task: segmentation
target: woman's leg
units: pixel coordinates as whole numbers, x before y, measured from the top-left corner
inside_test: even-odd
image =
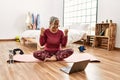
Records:
[[[61,50],[56,53],[56,59],[59,61],[63,60],[63,59],[67,58],[71,55],[72,55],[74,51],[72,50],[74,49],[64,49],[66,50]]]
[[[38,50],[40,51],[35,51],[33,54],[34,57],[38,59],[43,61],[47,58],[50,58],[52,56],[48,54],[50,53],[46,51],[42,51]]]

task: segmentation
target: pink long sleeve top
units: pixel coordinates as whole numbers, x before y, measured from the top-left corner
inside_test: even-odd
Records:
[[[41,46],[45,45],[45,50],[50,51],[56,51],[60,50],[61,45],[63,47],[65,47],[67,43],[67,36],[64,36],[63,32],[60,30],[59,30],[55,33],[50,32],[50,30],[48,29],[46,29],[43,36],[41,34],[40,37],[40,44]]]

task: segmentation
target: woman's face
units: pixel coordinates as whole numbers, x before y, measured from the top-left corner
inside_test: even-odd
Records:
[[[53,32],[57,32],[58,30],[59,24],[59,20],[57,20],[52,24],[51,24],[50,28],[52,31]]]

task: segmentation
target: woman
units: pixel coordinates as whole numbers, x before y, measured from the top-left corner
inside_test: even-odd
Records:
[[[40,39],[40,44],[41,46],[45,45],[45,46],[44,50],[36,51],[33,53],[33,56],[38,59],[43,61],[50,60],[55,60],[59,61],[63,60],[63,59],[68,57],[73,54],[73,50],[71,49],[67,49],[61,50],[61,48],[65,47],[67,43],[67,36],[68,32],[67,28],[65,31],[64,29],[64,33],[60,30],[58,29],[59,25],[59,19],[56,17],[51,17],[50,20],[50,25],[48,29],[41,28]]]

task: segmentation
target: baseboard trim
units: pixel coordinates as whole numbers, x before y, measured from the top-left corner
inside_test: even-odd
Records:
[[[0,41],[15,41],[17,39],[0,39]]]
[[[120,48],[116,47],[115,46],[115,50],[120,50]]]

